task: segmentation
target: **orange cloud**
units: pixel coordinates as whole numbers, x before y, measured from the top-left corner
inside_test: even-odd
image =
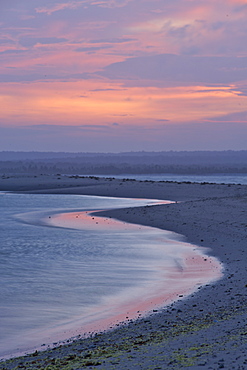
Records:
[[[154,1],[104,0],[58,1],[44,7],[41,0],[34,5],[29,2],[22,6],[25,12],[18,9],[12,12],[10,21],[8,5],[0,46],[1,54],[0,78],[1,124],[7,126],[39,125],[64,126],[93,125],[96,133],[98,127],[115,124],[116,131],[124,126],[131,130],[137,127],[140,132],[150,132],[153,127],[178,127],[177,123],[184,124],[206,121],[211,118],[243,112],[246,105],[246,43],[246,23],[247,1],[239,0],[207,0]]]
[[[137,125],[151,127],[154,122],[162,124],[173,124],[177,122],[187,122],[203,120],[213,116],[218,116],[239,111],[239,104],[246,105],[246,96],[239,97],[229,88],[224,87],[206,88],[202,86],[193,87],[163,88],[146,88],[138,87],[122,88],[120,84],[106,84],[102,81],[64,82],[43,83],[39,82],[29,84],[7,84],[2,86],[2,92],[0,96],[2,108],[0,118],[5,125],[41,124],[74,125],[90,124],[103,125],[117,121],[124,125]]]

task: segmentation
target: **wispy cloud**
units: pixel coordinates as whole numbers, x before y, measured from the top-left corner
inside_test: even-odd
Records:
[[[27,47],[31,47],[37,44],[48,45],[62,43],[68,41],[66,38],[50,37],[31,37],[27,36],[29,37],[21,37],[19,41],[22,46]]]
[[[39,13],[47,13],[45,14],[50,15],[55,12],[62,11],[67,9],[71,9],[75,10],[81,7],[82,6],[95,6],[107,8],[117,8],[126,6],[129,2],[134,0],[84,0],[82,1],[69,1],[61,3],[56,3],[55,5],[46,7],[40,7],[36,8],[36,12]]]
[[[120,8],[125,6],[130,2],[134,0],[88,0],[87,2],[91,4],[92,5],[96,5],[100,7],[111,8]]]
[[[94,52],[107,49],[110,49],[111,47],[110,45],[107,45],[103,46],[97,46],[99,47],[94,46],[82,47],[75,49],[76,52]]]
[[[0,45],[12,44],[16,43],[14,41],[9,38],[0,38]]]
[[[66,74],[49,74],[37,72],[38,73],[30,73],[26,72],[22,74],[10,74],[4,73],[6,74],[0,74],[0,82],[26,82],[47,81],[59,81],[64,80],[62,81],[81,80],[87,80],[95,78],[95,75],[87,74],[88,73]]]
[[[76,9],[80,7],[87,2],[86,0],[84,1],[73,1],[62,3],[57,3],[53,6],[47,7],[42,7],[36,8],[36,12],[39,13],[46,13],[47,15],[51,15],[52,13],[68,9]]]
[[[236,112],[225,115],[218,116],[207,119],[208,122],[222,123],[222,124],[226,123],[230,123],[234,124],[239,123],[247,124],[247,111],[243,111],[239,112]]]
[[[101,75],[110,79],[122,80],[126,81],[131,80],[135,80],[138,87],[140,81],[147,81],[148,86],[156,85],[155,81],[158,81],[158,85],[163,82],[164,86],[191,85],[209,84],[214,86],[216,84],[228,84],[247,79],[247,57],[196,57],[181,55],[181,56],[169,54],[161,54],[161,55],[138,57],[139,58],[131,58],[122,62],[115,63],[105,67],[103,72],[97,72]]]
[[[7,49],[5,50],[0,52],[1,55],[5,55],[3,54],[9,55],[13,54],[14,55],[25,53],[28,51],[24,49]]]
[[[100,44],[102,43],[117,44],[125,43],[130,42],[138,40],[134,38],[104,38],[106,39],[101,39],[91,40],[90,43],[95,43]]]
[[[58,125],[50,124],[23,125],[19,128],[23,130],[30,133],[37,133],[54,136],[58,135],[63,136],[63,135],[72,136],[78,135],[80,136],[84,134],[110,133],[115,128],[113,127],[118,126],[117,122],[112,124],[102,125],[87,124],[83,125],[68,125],[64,124],[65,125],[56,124]]]

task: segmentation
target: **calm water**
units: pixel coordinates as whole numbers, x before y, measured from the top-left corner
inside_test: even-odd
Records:
[[[199,266],[204,259],[202,252],[198,252],[194,246],[176,240],[172,233],[153,228],[130,225],[118,222],[112,224],[105,219],[100,223],[84,212],[93,210],[143,205],[153,201],[144,200],[68,195],[32,195],[0,193],[1,224],[0,241],[0,269],[1,273],[0,296],[0,358],[32,350],[59,340],[63,340],[77,334],[82,334],[91,329],[104,328],[99,322],[105,321],[105,327],[110,325],[112,316],[121,321],[131,305],[138,299],[140,306],[138,310],[149,310],[155,302],[160,303],[174,299],[174,294],[187,293],[193,287],[215,279],[220,273],[220,267],[214,259],[216,276],[210,273],[205,263],[205,276],[198,277],[198,267],[194,266],[194,281],[191,272],[186,276],[185,256],[192,261],[197,256]],[[132,310],[132,316],[137,315],[137,307]],[[84,214],[89,218],[89,223],[83,221]],[[169,279],[178,283],[172,287]],[[163,294],[161,302],[157,299]]]

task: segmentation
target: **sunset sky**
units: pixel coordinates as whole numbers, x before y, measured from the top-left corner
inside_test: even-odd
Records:
[[[0,150],[99,152],[182,150],[238,150],[247,149],[247,0],[38,0],[0,0]]]

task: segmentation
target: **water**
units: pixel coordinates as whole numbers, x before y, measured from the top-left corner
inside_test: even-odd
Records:
[[[145,312],[155,305],[159,306],[176,299],[179,294],[189,294],[195,287],[209,282],[219,277],[222,269],[214,258],[208,258],[206,262],[202,251],[189,244],[177,240],[172,233],[153,228],[127,224],[89,215],[89,211],[110,208],[135,206],[154,203],[149,200],[142,200],[72,195],[37,195],[0,193],[1,220],[0,245],[0,268],[1,274],[0,297],[0,358],[31,352],[37,348],[93,330],[104,329],[115,323],[123,320],[128,312],[128,317],[138,317],[137,312]]]
[[[222,184],[220,183],[229,184],[240,184],[247,185],[247,174],[214,174],[198,175],[176,174],[141,174],[143,175],[135,174],[123,174],[119,175],[95,175],[93,176],[106,177],[113,177],[119,179],[127,178],[132,179],[143,181],[147,180],[154,181],[164,181],[187,182],[191,182],[202,183],[204,182]]]

